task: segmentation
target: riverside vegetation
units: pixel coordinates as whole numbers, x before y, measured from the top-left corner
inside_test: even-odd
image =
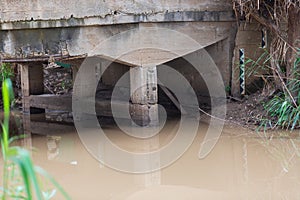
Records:
[[[4,115],[4,119],[2,124],[1,143],[2,154],[3,162],[3,174],[1,191],[0,196],[2,200],[9,199],[25,199],[32,200],[30,199],[46,200],[51,199],[55,195],[57,191],[61,192],[65,199],[71,199],[68,195],[58,183],[45,171],[41,168],[34,165],[31,159],[30,154],[28,151],[18,146],[13,146],[12,142],[26,136],[19,136],[9,137],[9,129],[10,107],[14,96],[12,90],[12,81],[8,78],[2,81],[2,92]],[[42,178],[44,178],[43,181],[48,181],[54,185],[54,189],[47,190],[43,190],[41,186]]]

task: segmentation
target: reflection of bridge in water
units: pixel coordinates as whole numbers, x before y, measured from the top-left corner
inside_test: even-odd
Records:
[[[209,156],[202,160],[197,158],[198,149],[207,129],[207,124],[201,123],[196,139],[188,151],[171,166],[151,173],[141,174],[121,173],[103,165],[98,162],[88,154],[77,134],[74,126],[58,124],[55,127],[37,119],[32,121],[32,138],[28,138],[27,143],[39,150],[32,155],[35,163],[49,171],[72,197],[92,199],[95,197],[103,199],[183,199],[187,197],[191,199],[242,199],[246,197],[253,199],[279,199],[283,197],[287,199],[298,199],[300,195],[298,190],[300,174],[298,169],[300,158],[295,155],[300,144],[298,137],[290,138],[278,137],[281,133],[276,133],[272,140],[268,140],[263,136],[259,137],[257,133],[238,127],[224,128],[221,138],[213,151]],[[136,152],[151,150],[159,148],[170,142],[176,133],[176,121],[169,120],[161,134],[156,139],[136,142],[133,138],[127,136],[115,126],[105,125],[104,130],[114,143],[124,149]],[[105,145],[102,145],[107,157],[113,156],[110,151],[105,151]]]
[[[24,113],[37,112],[45,112],[45,110],[63,110],[72,111],[71,96],[57,96],[44,93],[42,64],[48,64],[49,60],[72,65],[74,77],[84,58],[97,55],[101,58],[99,65],[93,66],[96,76],[103,71],[106,64],[112,61],[99,81],[99,87],[102,88],[114,86],[118,79],[125,73],[130,71],[130,78],[120,91],[130,91],[138,85],[147,85],[155,83],[157,89],[157,67],[166,64],[179,71],[187,78],[199,97],[199,101],[209,102],[209,95],[204,81],[199,74],[195,76],[195,72],[188,62],[184,60],[184,56],[194,54],[200,58],[199,62],[203,61],[205,66],[205,59],[201,61],[201,49],[205,49],[213,59],[220,71],[225,85],[231,85],[231,68],[235,30],[235,21],[232,11],[231,1],[209,1],[205,0],[171,1],[162,0],[153,2],[140,1],[95,1],[91,0],[83,1],[47,1],[43,0],[33,1],[11,1],[1,0],[1,27],[0,50],[2,62],[17,63],[21,70],[23,109]],[[130,100],[133,116],[143,122],[152,118],[151,114],[153,110],[157,113],[157,102],[164,99],[159,93],[161,89],[149,90],[149,88],[143,88],[135,91]],[[97,115],[111,116],[110,105],[110,99],[101,98],[96,102]],[[172,97],[171,93],[163,89],[167,96]],[[122,102],[112,102],[118,106],[122,106]],[[169,79],[176,85],[176,80]]]

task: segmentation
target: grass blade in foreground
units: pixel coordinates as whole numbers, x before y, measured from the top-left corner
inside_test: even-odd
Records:
[[[43,193],[40,187],[36,173],[37,172],[50,181],[63,195],[67,199],[71,199],[68,195],[56,181],[45,171],[40,168],[34,166],[31,159],[30,155],[28,151],[20,147],[10,147],[9,145],[11,141],[9,138],[9,125],[10,107],[13,97],[12,88],[12,84],[10,79],[5,79],[2,83],[2,91],[4,110],[4,120],[2,126],[1,142],[3,158],[4,162],[3,182],[3,186],[2,191],[3,191],[2,200],[6,199],[8,196],[12,198],[21,197],[24,199],[33,199],[33,189],[35,193],[35,197],[39,200],[44,200]],[[20,170],[23,181],[26,197],[20,196],[17,188],[10,188],[13,187],[9,185],[10,181],[9,179],[12,179],[17,175],[9,176],[9,164],[17,165]],[[50,195],[51,197],[54,195]]]

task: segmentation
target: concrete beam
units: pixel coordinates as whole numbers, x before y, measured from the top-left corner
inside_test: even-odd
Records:
[[[142,14],[126,14],[108,15],[104,17],[98,16],[93,16],[81,18],[58,19],[52,20],[33,20],[12,21],[7,21],[0,24],[0,30],[7,30],[30,29],[57,28],[79,27],[90,26],[98,26],[118,24],[138,23],[145,22],[187,22],[199,21],[204,22],[229,22],[236,21],[232,11],[177,11],[175,12],[170,12]]]
[[[225,38],[231,37],[232,22],[173,22],[171,23],[151,23],[129,24],[109,26],[95,26],[66,28],[44,29],[31,29],[23,30],[1,31],[0,40],[0,55],[3,60],[26,61],[33,61],[36,59],[47,59],[47,57],[54,55],[61,55],[61,57],[78,56],[86,55],[91,56],[97,55],[121,63],[131,66],[140,66],[152,64],[158,65],[190,53],[219,41]],[[146,32],[149,30],[144,27],[153,29],[150,34]]]
[[[179,0],[152,0],[148,1],[142,0],[126,0],[118,1],[112,0],[106,1],[84,0],[37,0],[33,1],[29,0],[16,1],[6,0],[0,0],[1,10],[0,18],[2,22],[30,21],[39,20],[77,19],[81,20],[87,18],[95,16],[103,22],[108,22],[114,20],[118,23],[118,19],[123,17],[122,21],[127,21],[127,24],[131,19],[136,21],[142,18],[147,19],[156,14],[160,14],[166,18],[177,18],[172,16],[172,13],[188,11],[232,11],[232,4],[230,0],[187,0],[183,1]]]
[[[28,102],[31,107],[35,107],[40,108],[52,110],[60,110],[72,112],[72,97],[68,95],[55,95],[46,94],[42,95],[32,95],[29,97],[25,98]],[[125,107],[125,105],[120,102],[112,102],[109,100],[99,100],[95,102],[95,107],[97,115],[102,116],[112,116],[111,110],[110,108],[112,103],[118,104],[118,106]],[[88,114],[92,114],[90,113],[85,113]]]
[[[32,107],[44,109],[55,110],[67,111],[72,112],[72,97],[67,95],[55,95],[46,94],[42,95],[32,95],[28,97],[25,97],[25,101],[27,102],[26,106],[28,107]],[[120,112],[122,112],[127,109],[125,102],[119,101],[115,101],[100,99],[96,99],[95,104],[95,108],[96,114],[97,116],[101,116],[112,117],[112,114],[111,107],[113,103],[115,108],[116,106]],[[140,107],[136,107],[137,104],[130,104],[130,110],[137,116],[141,117],[145,116],[145,121],[149,121],[149,110],[148,106],[145,105]],[[125,116],[121,113],[115,113],[116,117]],[[90,113],[84,113],[87,114],[93,114],[92,112]],[[88,97],[85,101],[89,101]]]
[[[87,49],[89,55],[95,55],[131,66],[159,65],[183,56],[208,46],[218,42],[226,38],[230,37],[230,33],[231,23],[213,23],[183,22],[181,23],[171,23],[163,24],[155,23],[139,24],[138,28],[134,29],[130,29],[120,34],[113,35],[97,45],[93,50]],[[82,45],[82,41],[76,40],[79,42],[77,46],[82,46],[87,45],[88,40]],[[78,54],[77,52],[73,51],[72,54]]]

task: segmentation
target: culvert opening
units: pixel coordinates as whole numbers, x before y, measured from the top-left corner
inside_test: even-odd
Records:
[[[127,73],[130,74],[131,67],[118,63],[111,63],[102,74],[101,78],[99,80],[96,93],[96,111],[100,124],[102,125],[115,123],[114,117],[112,117],[112,111],[111,106],[116,102],[122,104],[128,102],[131,106],[133,103],[131,98],[128,99],[128,94],[130,97],[130,76],[123,76]],[[197,97],[199,106],[202,110],[209,111],[210,109],[210,99],[208,90],[206,85],[200,74],[186,61],[182,58],[178,58],[165,64],[182,74],[192,87],[194,90]],[[173,92],[171,89],[159,83],[158,79],[157,88],[157,101],[165,110],[167,114],[167,120],[169,119],[180,118],[181,112],[176,102],[178,102],[177,96]],[[147,116],[144,117],[145,120],[141,122],[133,117],[132,112],[129,112],[130,116],[137,125],[143,126],[147,126]],[[143,115],[144,111],[141,109],[139,115]],[[121,79],[123,79],[121,84],[117,82]],[[113,99],[113,92],[115,96],[118,99]],[[164,66],[156,66],[158,68]],[[165,77],[171,79],[173,77]],[[176,80],[172,80],[176,84]]]

